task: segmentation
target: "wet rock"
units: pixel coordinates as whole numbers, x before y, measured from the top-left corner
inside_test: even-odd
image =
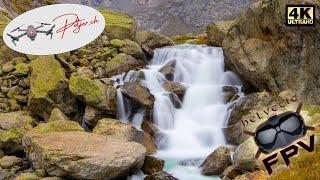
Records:
[[[123,177],[141,168],[142,167],[146,151],[144,147],[134,142],[127,142],[109,138],[92,133],[80,132],[73,131],[75,132],[56,132],[44,134],[28,133],[23,139],[23,145],[28,156],[34,167],[38,169],[40,168],[45,169],[49,176],[56,176],[63,177],[67,176],[79,179],[102,179],[106,177],[111,178],[118,178]]]
[[[150,109],[153,107],[154,97],[147,88],[144,87],[137,83],[130,83],[122,86],[121,91],[123,95],[131,101],[145,107]]]
[[[160,150],[165,149],[168,147],[169,140],[166,134],[165,134],[161,132],[157,132],[159,133],[156,133],[154,137],[156,142],[157,148],[158,149]]]
[[[48,120],[49,122],[63,120],[69,120],[67,116],[59,109],[58,108],[54,108],[51,113],[49,120]]]
[[[131,70],[137,70],[145,67],[146,65],[147,64],[143,61],[136,59],[133,57],[124,53],[120,53],[110,60],[106,62],[106,73],[107,77],[112,77],[110,76],[118,75],[123,73],[128,72]]]
[[[174,93],[169,93],[169,97],[174,107],[178,109],[182,107],[182,103],[180,98]]]
[[[183,99],[184,95],[185,95],[186,89],[184,86],[177,82],[167,82],[163,83],[163,88],[164,86],[165,90],[171,92],[175,94],[181,99]]]
[[[107,86],[105,85],[101,82],[97,80],[92,80],[86,77],[80,76],[71,76],[69,84],[69,88],[72,93],[73,94],[79,99],[87,104],[95,107],[102,110],[106,110],[108,114],[115,114],[116,110],[116,91],[114,87],[112,86]]]
[[[226,67],[237,73],[244,82],[245,86],[249,86],[249,90],[260,91],[265,90],[272,93],[277,93],[290,88],[303,98],[305,103],[314,104],[320,104],[320,98],[313,98],[318,96],[320,87],[319,78],[314,75],[319,74],[320,58],[320,51],[317,50],[320,48],[320,26],[314,26],[292,31],[291,27],[285,26],[281,17],[285,17],[285,7],[287,1],[277,0],[271,1],[259,1],[251,5],[246,12],[236,19],[234,24],[228,30],[228,34],[223,41],[223,45]],[[320,2],[317,0],[309,0],[308,3],[319,6]],[[315,21],[319,21],[320,17],[316,12]]]
[[[52,56],[39,56],[36,60],[31,62],[31,75],[30,79],[31,83],[29,100],[28,105],[32,113],[45,119],[48,119],[50,115],[53,108],[57,107],[62,110],[65,114],[69,114],[75,111],[74,104],[75,104],[75,100],[68,91],[67,81],[64,70],[61,66],[59,62]]]
[[[121,123],[119,120],[106,118],[107,119],[102,119],[98,121],[98,123],[94,129],[93,128],[93,133],[99,134],[102,135],[109,137],[113,139],[117,139],[125,141],[134,141],[139,143],[145,146],[148,154],[153,154],[156,150],[156,146],[154,141],[149,134],[145,133],[147,132],[137,130],[134,126]]]
[[[201,165],[202,159],[190,159],[186,160],[183,160],[179,161],[179,165],[182,166],[200,166]]]
[[[12,154],[16,152],[22,151],[21,139],[25,133],[33,127],[33,123],[34,119],[27,114],[28,113],[21,111],[17,111],[19,112],[4,113],[0,113],[0,149],[7,154]]]
[[[151,175],[146,176],[144,179],[145,180],[179,180],[168,173],[164,171],[160,171],[160,172],[155,173]]]
[[[176,63],[176,61],[174,60],[170,61],[163,67],[158,71],[164,74],[166,79],[169,81],[173,81],[174,79],[174,75]]]
[[[153,50],[161,47],[174,45],[174,43],[171,39],[167,37],[162,35],[155,32],[143,31],[139,31],[138,33],[137,31],[137,36],[136,38],[137,42],[141,45],[142,49],[150,56],[148,57],[153,57],[154,52]]]
[[[133,17],[130,16],[126,14],[105,9],[99,9],[99,10],[105,18],[106,22],[106,24],[104,32],[108,37],[110,39],[129,39],[133,40],[135,39],[136,29],[136,23]]]
[[[234,167],[235,166],[230,165],[232,166],[228,166],[223,172],[220,176],[222,178],[226,177],[227,178],[233,179],[237,176],[242,174],[242,172]]]
[[[233,164],[235,168],[240,170],[241,171],[245,172],[246,171],[250,171],[258,169],[258,162],[254,157],[258,149],[253,139],[254,138],[250,138],[245,141],[237,147],[234,154],[233,155]]]
[[[155,136],[156,133],[160,132],[160,129],[155,125],[151,122],[144,120],[141,125],[141,129],[146,132],[152,136]]]
[[[22,160],[19,158],[15,156],[5,156],[1,158],[0,161],[0,167],[4,169],[9,169],[15,166],[21,166],[21,164]]]
[[[202,169],[201,168],[201,173],[204,175],[218,175],[222,173],[226,168],[232,164],[231,159],[230,148],[221,146],[214,150],[214,152],[210,154],[200,166]]]
[[[235,87],[231,86],[224,86],[223,89],[224,94],[224,98],[225,102],[230,102],[233,98],[234,100],[234,96],[240,91]]]
[[[163,169],[165,162],[164,160],[159,159],[152,156],[146,156],[145,159],[144,163],[141,169],[144,173],[150,175],[158,172],[163,170]]]

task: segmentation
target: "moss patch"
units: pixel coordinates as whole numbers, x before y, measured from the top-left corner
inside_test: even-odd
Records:
[[[70,79],[69,88],[72,93],[77,96],[81,99],[88,103],[90,103],[97,104],[102,102],[105,100],[105,96],[103,92],[103,87],[98,83],[100,82],[96,81],[90,79],[86,77],[80,76],[72,76]]]
[[[135,21],[134,21],[133,17],[129,16],[129,15],[113,11],[105,9],[99,9],[99,10],[102,14],[104,16],[105,20],[107,26],[118,26],[130,29],[131,28],[135,25]]]
[[[181,35],[183,36],[176,36],[171,39],[173,40],[175,44],[186,44],[184,43],[193,44],[208,44],[208,42],[206,38],[199,36],[185,35]]]
[[[32,130],[32,132],[41,133],[58,132],[78,131],[84,131],[82,127],[76,122],[72,121],[58,120],[59,121],[54,121],[46,123],[41,124],[36,127]]]
[[[40,56],[34,61],[32,61],[31,66],[32,71],[31,76],[31,86],[30,93],[31,97],[36,98],[40,98],[45,97],[52,91],[58,89],[60,89],[59,85],[66,82],[65,72],[58,61],[52,56]]]

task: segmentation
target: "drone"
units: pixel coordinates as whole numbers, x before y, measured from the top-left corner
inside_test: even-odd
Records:
[[[55,26],[54,24],[50,29],[46,31],[42,30],[38,30],[46,26],[50,26],[52,24],[44,23],[38,23],[41,24],[37,27],[36,27],[32,25],[28,25],[27,28],[28,29],[21,29],[22,26],[18,27],[10,32],[11,33],[18,31],[19,32],[23,32],[23,33],[17,36],[14,36],[8,33],[6,34],[10,37],[11,37],[13,43],[16,47],[16,41],[19,41],[19,39],[25,36],[27,36],[32,41],[34,41],[38,33],[43,33],[48,36],[49,34],[51,40],[53,35],[53,30]]]

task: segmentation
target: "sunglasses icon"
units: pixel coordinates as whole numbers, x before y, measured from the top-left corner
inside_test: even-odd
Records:
[[[290,111],[286,112],[270,117],[267,121],[263,123],[258,126],[255,132],[251,132],[246,130],[243,131],[243,133],[248,135],[253,136],[256,144],[259,148],[255,156],[256,159],[258,159],[261,153],[268,154],[278,149],[283,148],[290,144],[296,140],[306,135],[307,130],[314,130],[315,128],[304,124],[304,120],[300,113],[303,104],[301,102],[297,108],[296,112],[292,112]]]

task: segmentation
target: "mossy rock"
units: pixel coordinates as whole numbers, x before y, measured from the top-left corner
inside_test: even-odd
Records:
[[[108,77],[109,77],[127,72],[128,72],[131,70],[136,70],[142,68],[146,66],[146,62],[136,59],[133,57],[124,53],[121,53],[119,54],[110,60],[106,62],[106,73]]]
[[[101,82],[97,80],[92,80],[86,77],[82,76],[71,76],[69,84],[69,88],[72,94],[82,101],[97,108],[103,110],[107,110],[109,114],[110,113],[112,114],[116,113],[116,91],[114,87],[112,86],[107,86],[105,85]]]
[[[89,104],[99,104],[105,101],[104,87],[103,86],[99,81],[92,80],[87,77],[83,76],[71,76],[69,86],[71,92],[80,99]]]
[[[99,9],[99,10],[103,15],[105,19],[106,23],[105,30],[104,29],[105,34],[110,38],[108,39],[128,39],[135,40],[136,27],[136,23],[133,17],[129,16],[129,15],[105,9]]]
[[[64,120],[58,120],[56,121],[52,121],[47,123],[43,123],[34,128],[29,132],[32,133],[44,133],[57,132],[61,132],[78,131],[84,131],[84,130],[77,122]]]
[[[16,65],[15,66],[15,71],[12,73],[16,76],[27,76],[29,72],[29,65],[25,63],[20,63]]]
[[[73,98],[69,94],[67,90],[67,80],[65,75],[65,71],[57,60],[52,56],[39,56],[36,60],[32,61],[30,65],[31,69],[30,86],[31,86],[30,91],[28,105],[32,113],[41,117],[45,119],[48,119],[50,115],[53,108],[58,107],[63,110],[64,113],[71,113],[75,111],[73,107],[74,103]]]
[[[35,1],[31,0],[23,0],[19,1],[11,0],[4,0],[2,1],[5,7],[9,10],[11,14],[15,15],[15,16],[23,13],[27,11],[44,5],[48,5],[57,3],[57,1],[55,0],[39,0]]]
[[[26,132],[33,128],[33,123],[34,119],[25,112],[21,111],[16,111],[18,112],[5,113],[1,113],[0,116],[0,149],[4,151],[7,154],[11,154],[22,150],[22,148],[21,139]]]
[[[68,118],[60,109],[56,108],[54,108],[51,113],[49,120],[48,120],[49,122],[63,120],[68,120]]]

